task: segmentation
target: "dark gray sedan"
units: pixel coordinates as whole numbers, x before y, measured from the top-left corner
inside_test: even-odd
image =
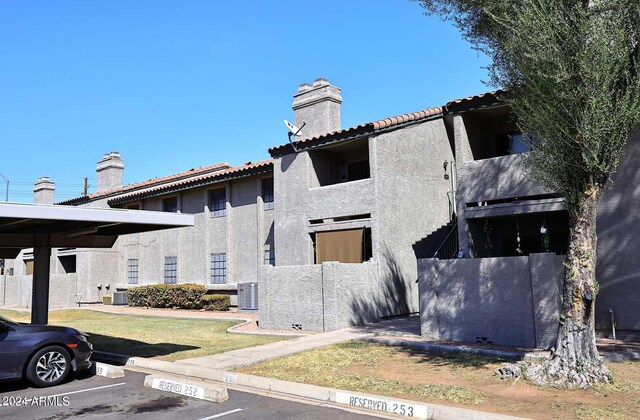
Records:
[[[64,381],[71,371],[87,369],[91,366],[90,358],[92,351],[92,345],[88,342],[86,334],[72,328],[43,325],[33,325],[14,322],[4,317],[0,317],[0,381],[5,381],[26,379],[35,386],[43,387],[56,385]]]

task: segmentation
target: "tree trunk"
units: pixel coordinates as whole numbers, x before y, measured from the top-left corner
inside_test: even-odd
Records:
[[[600,191],[598,187],[591,186],[585,191],[583,204],[579,211],[570,217],[570,235],[565,270],[562,308],[556,346],[549,361],[540,365],[533,365],[526,369],[525,377],[539,384],[568,387],[586,387],[597,383],[610,382],[612,377],[608,369],[602,364],[596,347],[595,332],[595,302],[598,289],[596,278],[596,225],[597,207]]]

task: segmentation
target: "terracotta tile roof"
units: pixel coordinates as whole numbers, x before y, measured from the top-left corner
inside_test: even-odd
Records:
[[[221,181],[270,172],[273,170],[273,160],[270,159],[257,162],[247,162],[240,166],[232,167],[214,172],[201,175],[159,185],[134,191],[129,193],[118,195],[108,201],[108,204],[120,204],[135,201],[144,198],[162,195],[172,192],[184,190],[190,188],[206,185]]]
[[[74,205],[81,204],[93,201],[97,199],[127,192],[169,182],[173,180],[180,179],[187,177],[191,177],[195,175],[213,172],[223,170],[231,167],[228,163],[225,162],[198,168],[193,168],[183,172],[132,184],[127,185],[120,188],[113,189],[95,193],[86,196],[82,196],[56,203],[63,205]]]
[[[444,107],[447,113],[454,113],[472,110],[494,105],[503,102],[498,98],[506,91],[502,90],[494,90],[494,91],[482,93],[464,98],[456,99],[449,102]]]
[[[416,112],[405,114],[376,121],[337,131],[326,133],[319,136],[298,140],[293,143],[297,146],[303,147],[330,142],[339,141],[353,138],[355,136],[359,136],[374,133],[378,131],[388,129],[405,124],[417,122],[427,119],[436,118],[442,116],[443,111],[443,107],[435,107]],[[275,157],[290,153],[291,149],[290,144],[285,144],[268,149],[271,156]]]

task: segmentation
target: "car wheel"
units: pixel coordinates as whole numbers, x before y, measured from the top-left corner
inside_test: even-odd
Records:
[[[72,369],[71,363],[71,359],[67,350],[60,346],[49,346],[41,349],[32,356],[27,367],[26,374],[27,380],[37,387],[44,387],[57,385],[64,381]]]

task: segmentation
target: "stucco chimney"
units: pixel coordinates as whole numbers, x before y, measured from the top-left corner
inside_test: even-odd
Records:
[[[54,204],[55,183],[51,181],[49,177],[39,177],[34,186],[34,203],[39,204]]]
[[[312,85],[304,83],[299,86],[294,98],[292,106],[294,113],[295,125],[300,128],[306,122],[300,133],[301,138],[315,137],[330,132],[341,130],[340,115],[340,110],[342,99],[339,87],[332,85],[324,78],[317,78]]]
[[[123,185],[123,180],[124,162],[121,158],[119,152],[111,152],[104,155],[102,159],[97,164],[96,173],[97,171],[97,192],[100,192],[122,187]]]

